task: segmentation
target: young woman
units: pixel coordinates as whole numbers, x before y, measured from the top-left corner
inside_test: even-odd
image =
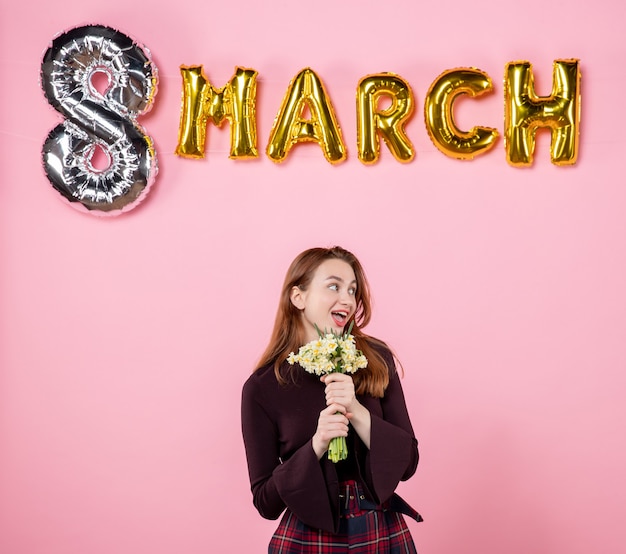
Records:
[[[420,515],[394,492],[399,482],[413,476],[418,462],[418,450],[392,353],[384,343],[361,332],[371,318],[370,292],[362,266],[354,255],[339,247],[310,249],[300,254],[292,263],[285,278],[272,336],[258,367],[244,385],[242,397],[242,427],[254,505],[263,517],[274,520],[285,513],[269,544],[269,553],[348,553],[410,553],[417,552],[402,513],[421,521]],[[317,329],[343,333],[351,324],[357,347],[366,357],[369,365],[353,374],[332,373],[321,378],[285,361],[291,353],[318,337]],[[331,439],[345,436],[348,449],[348,459],[334,463],[326,455]]]

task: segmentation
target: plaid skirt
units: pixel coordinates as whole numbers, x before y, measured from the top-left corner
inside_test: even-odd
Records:
[[[362,554],[416,554],[416,549],[409,530],[401,513],[373,506],[363,507],[359,501],[360,492],[357,485],[353,480],[342,484],[340,490],[345,491],[340,497],[342,508],[339,530],[336,534],[310,527],[303,523],[290,511],[286,511],[270,542],[268,550],[268,554],[335,554],[339,553]]]

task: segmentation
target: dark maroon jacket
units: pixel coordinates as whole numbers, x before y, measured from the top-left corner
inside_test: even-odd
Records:
[[[253,373],[244,385],[242,396],[242,427],[254,505],[264,518],[276,520],[287,507],[306,525],[332,532],[337,532],[339,517],[339,491],[337,469],[325,454],[319,461],[312,447],[312,438],[316,430],[319,414],[325,407],[324,384],[314,375],[295,365],[298,382],[280,386],[276,379],[273,366],[266,366]],[[355,467],[356,477],[363,485],[368,499],[379,505],[392,498],[403,503],[394,493],[399,481],[407,479],[414,474],[418,461],[418,448],[408,414],[400,382],[391,353],[384,349],[383,354],[390,368],[390,383],[382,399],[358,395],[358,400],[371,412],[371,438],[369,451],[353,430],[348,437],[349,454],[356,457]]]

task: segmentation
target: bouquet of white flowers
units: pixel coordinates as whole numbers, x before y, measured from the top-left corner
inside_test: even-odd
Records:
[[[345,333],[338,335],[333,332],[322,332],[316,327],[319,338],[304,345],[300,348],[297,354],[293,352],[289,354],[287,360],[289,364],[299,363],[306,371],[320,376],[335,372],[354,374],[359,369],[367,367],[367,360],[360,350],[356,349],[355,337],[350,334],[352,329],[352,323]],[[335,437],[330,442],[328,452],[329,459],[334,462],[345,459],[347,455],[347,448],[345,437]]]

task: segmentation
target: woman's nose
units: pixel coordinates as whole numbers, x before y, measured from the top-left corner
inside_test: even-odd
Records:
[[[342,291],[341,297],[340,298],[341,302],[347,305],[353,305],[355,301],[354,296],[347,291]]]

